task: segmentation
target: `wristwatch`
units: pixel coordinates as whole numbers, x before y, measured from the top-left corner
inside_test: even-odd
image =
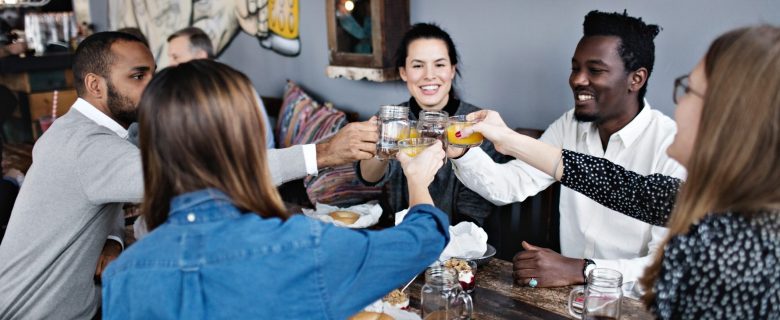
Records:
[[[590,259],[584,259],[585,263],[583,269],[583,274],[586,281],[587,281],[588,276],[592,270],[596,268],[596,265],[594,261]]]

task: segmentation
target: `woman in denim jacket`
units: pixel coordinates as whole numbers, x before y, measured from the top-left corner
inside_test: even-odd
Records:
[[[438,144],[414,158],[400,157],[408,178],[411,209],[404,222],[395,228],[378,231],[353,230],[286,213],[279,195],[271,180],[266,162],[264,128],[250,81],[241,73],[215,61],[197,60],[161,71],[146,88],[139,106],[139,128],[145,187],[142,211],[151,233],[128,249],[103,273],[103,316],[108,319],[240,319],[344,319],[408,281],[436,259],[449,239],[447,215],[433,206],[427,187],[442,164],[444,153]]]

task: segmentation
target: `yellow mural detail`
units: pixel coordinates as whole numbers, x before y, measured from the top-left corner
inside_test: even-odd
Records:
[[[269,0],[269,29],[277,35],[287,39],[297,39],[299,35],[299,0]]]

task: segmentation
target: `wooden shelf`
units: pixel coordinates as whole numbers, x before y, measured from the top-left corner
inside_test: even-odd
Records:
[[[335,66],[328,66],[326,69],[326,75],[330,78],[343,78],[351,80],[365,80],[377,82],[382,82],[398,80],[400,79],[397,68],[369,68],[357,67]]]

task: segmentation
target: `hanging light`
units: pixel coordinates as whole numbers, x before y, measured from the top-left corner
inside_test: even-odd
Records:
[[[355,5],[353,1],[351,0],[347,0],[344,4],[345,9],[350,12],[353,10]]]

